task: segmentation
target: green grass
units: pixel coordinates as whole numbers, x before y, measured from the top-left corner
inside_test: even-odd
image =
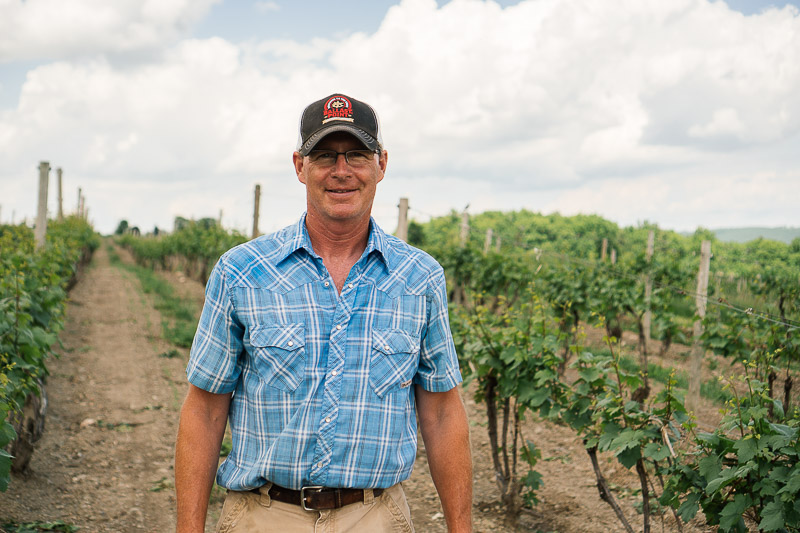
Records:
[[[220,453],[219,452],[220,457],[227,457],[232,450],[232,439],[229,431],[226,431],[223,440],[221,444]]]
[[[701,384],[700,392],[701,396],[723,405],[732,397],[730,393],[722,388],[723,387],[715,377],[712,377]],[[666,384],[673,369],[670,367],[666,367],[653,363],[648,363],[648,374],[649,378],[656,382]],[[627,355],[623,355],[620,359],[620,367],[625,371],[631,374],[639,373],[640,368],[639,362],[637,358]],[[687,390],[689,381],[687,372],[681,370],[676,372],[675,378],[677,383],[677,389]],[[594,353],[609,355],[610,357],[610,352],[606,349],[595,350]]]
[[[0,530],[9,533],[36,533],[48,531],[53,532],[72,533],[77,532],[80,528],[59,520],[48,522],[39,521],[35,522],[17,523],[12,522],[3,524]]]
[[[728,391],[723,389],[723,384],[716,379],[711,379],[701,384],[700,392],[701,396],[712,400],[723,405],[734,396]]]
[[[655,381],[666,385],[673,369],[670,367],[666,367],[653,363],[648,363],[648,374],[649,378]],[[633,357],[625,355],[620,358],[620,365],[627,373],[635,373],[639,371],[640,367],[639,361]],[[677,371],[675,377],[678,388],[686,389],[688,386],[688,374],[684,371]]]
[[[162,317],[162,333],[165,340],[179,347],[187,348],[191,346],[200,312],[196,304],[181,298],[170,283],[148,268],[136,265],[123,263],[111,243],[107,244],[109,256],[112,265],[132,273],[139,280],[143,293],[154,295],[154,306],[160,313]]]

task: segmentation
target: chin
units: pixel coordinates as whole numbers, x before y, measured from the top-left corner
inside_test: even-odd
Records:
[[[327,215],[329,219],[334,220],[346,221],[349,220],[355,220],[364,217],[364,212],[354,209],[333,209],[328,211]]]

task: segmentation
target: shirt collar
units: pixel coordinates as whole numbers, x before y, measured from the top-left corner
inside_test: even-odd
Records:
[[[306,250],[309,255],[313,257],[320,257],[313,249],[307,230],[305,222],[307,214],[305,212],[297,223],[287,228],[288,233],[276,261],[280,263],[294,253],[302,249]],[[385,234],[372,217],[370,217],[370,228],[368,240],[364,253],[361,258],[366,257],[371,253],[375,252],[388,270],[389,264],[386,255],[389,249],[387,243],[387,238]]]

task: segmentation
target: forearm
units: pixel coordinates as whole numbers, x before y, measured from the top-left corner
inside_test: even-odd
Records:
[[[216,404],[210,404],[204,400],[204,396],[210,394],[197,389],[190,392],[182,409],[176,446],[175,465],[175,479],[177,506],[177,533],[200,533],[204,531],[209,498],[218,462],[221,443],[227,420],[227,403],[225,398],[215,398]],[[223,405],[219,404],[219,399],[223,400]]]
[[[472,508],[472,466],[468,425],[465,410],[456,389],[454,402],[452,398],[448,401],[448,407],[437,416],[420,416],[421,429],[432,479],[439,495],[447,524],[449,533],[472,532],[471,512]]]

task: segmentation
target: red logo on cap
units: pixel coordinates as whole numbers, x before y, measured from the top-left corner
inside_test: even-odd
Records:
[[[325,102],[323,110],[323,124],[331,120],[343,120],[353,122],[353,110],[351,102],[346,97],[340,96],[333,96]]]

